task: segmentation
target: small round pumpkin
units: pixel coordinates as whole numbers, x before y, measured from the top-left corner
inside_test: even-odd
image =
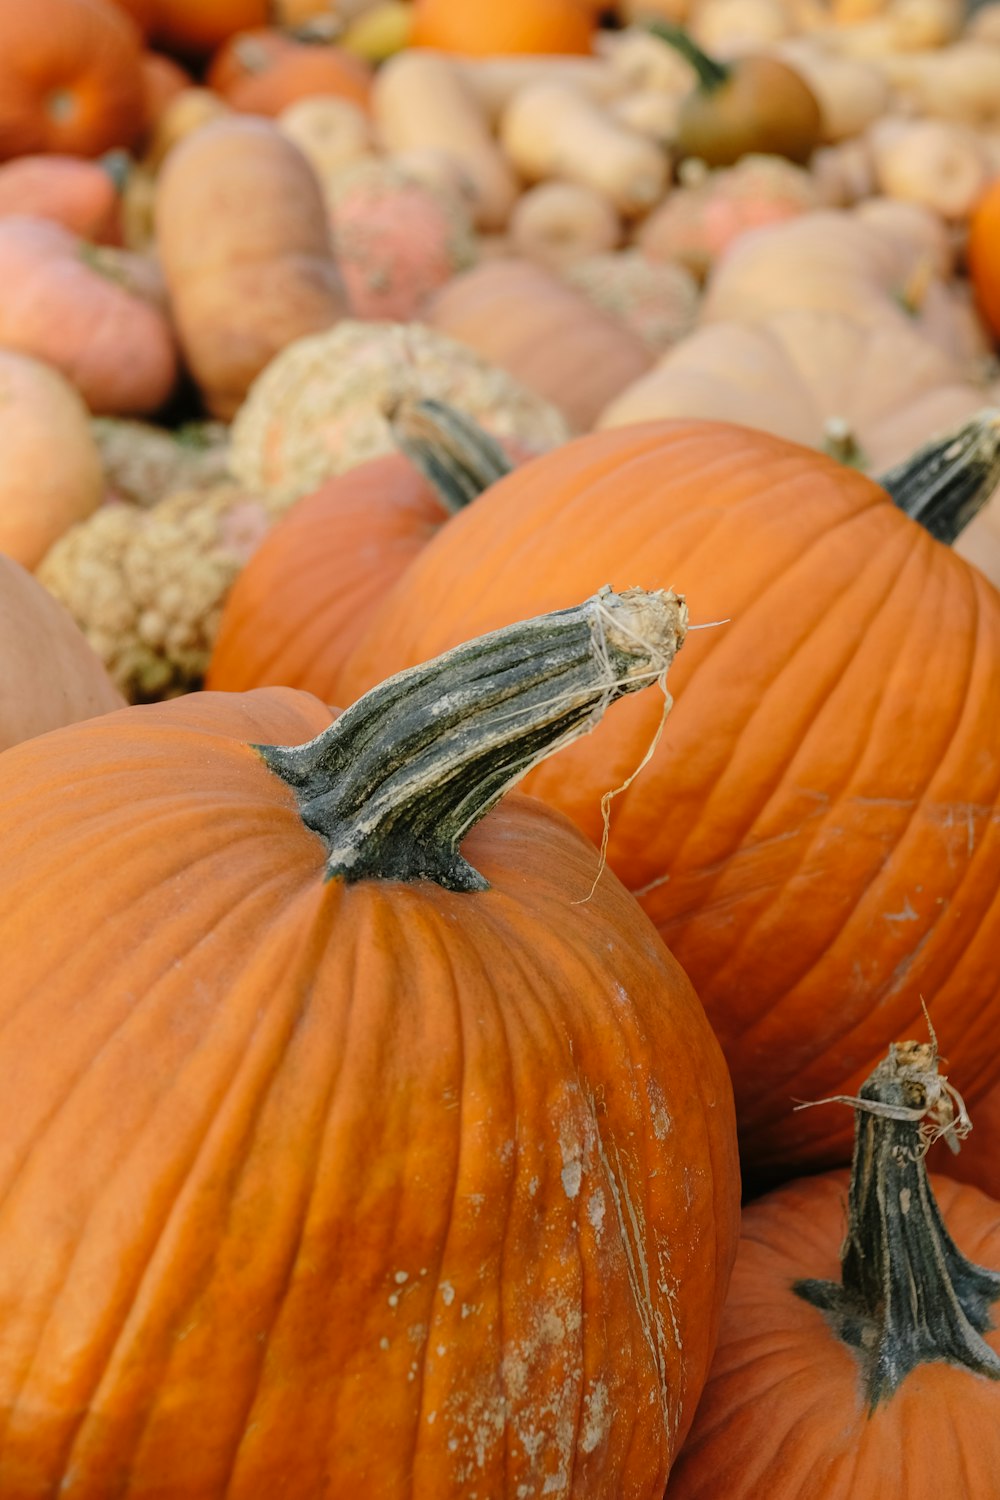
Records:
[[[144,92],[139,34],[131,20],[108,0],[45,0],[44,4],[7,4],[0,8],[0,161],[31,152],[57,152],[94,157],[111,148],[132,145],[144,124]]]
[[[372,76],[366,64],[336,46],[303,43],[274,29],[241,32],[229,39],[216,55],[207,74],[207,82],[232,108],[242,112],[273,117],[296,101],[324,94],[343,99],[367,110]]]
[[[659,1500],[708,1369],[738,1230],[738,1184],[730,1086],[718,1047],[690,985],[630,896],[608,875],[582,904],[596,872],[596,851],[533,798],[498,798],[526,764],[589,727],[609,699],[647,684],[667,665],[684,629],[678,600],[633,590],[518,626],[380,690],[337,720],[316,698],[286,690],[196,696],[108,716],[5,752],[0,790],[0,940],[3,944],[0,1287],[13,1289],[0,1330],[0,1408],[19,1413],[5,1430],[3,1464],[25,1494],[75,1489],[77,1500],[107,1500],[111,1486],[212,1500],[323,1500],[411,1492],[446,1500],[532,1489],[569,1500]]]
[[[0,166],[0,217],[15,214],[51,219],[84,239],[120,242],[119,194],[113,171],[104,165],[74,156],[56,154],[23,156]]]

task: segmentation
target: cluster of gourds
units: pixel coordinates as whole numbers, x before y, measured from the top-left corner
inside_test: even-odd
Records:
[[[624,0],[613,13],[581,0],[44,0],[0,13],[0,944],[0,1500],[335,1500],[365,1495],[413,1500],[851,1500],[861,1495],[980,1500],[1000,1483],[1000,568],[998,384],[1000,5],[967,22],[947,0]]]

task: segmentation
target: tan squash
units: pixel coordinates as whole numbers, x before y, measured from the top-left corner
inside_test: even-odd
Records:
[[[101,502],[104,481],[100,456],[89,427],[87,409],[75,388],[49,364],[0,348],[0,452],[4,453],[0,474],[0,551],[32,570],[50,547],[73,523],[91,514]]]
[[[549,272],[528,262],[512,259],[492,261],[454,279],[430,301],[423,316],[430,327],[466,345],[560,409],[573,431],[587,431],[610,400],[650,367],[651,357],[640,338]]]
[[[0,751],[54,729],[124,707],[124,700],[113,685],[102,664],[65,608],[29,573],[9,557],[0,555]]]
[[[449,57],[448,61],[452,70],[479,106],[490,127],[495,127],[514,96],[523,88],[536,83],[557,81],[571,86],[595,100],[606,101],[622,96],[627,84],[615,68],[613,59],[567,55],[510,55],[490,57]]]
[[[514,207],[509,224],[509,240],[515,254],[558,271],[587,256],[614,249],[621,241],[623,229],[620,217],[604,195],[582,184],[551,180],[536,185],[525,192]]]
[[[678,262],[652,263],[637,249],[629,248],[576,260],[562,272],[565,278],[597,306],[638,335],[653,355],[658,356],[691,333],[697,321],[700,289],[696,278]]]
[[[890,116],[878,121],[868,130],[877,189],[888,197],[923,205],[957,225],[968,219],[991,178],[989,157],[974,129],[958,122],[932,119],[915,120]]]
[[[702,309],[703,321],[753,321],[790,308],[838,311],[852,317],[888,314],[909,324],[968,367],[978,366],[987,352],[986,339],[964,291],[943,280],[923,240],[909,241],[846,212],[822,211],[762,230],[734,245],[710,279]]]
[[[1000,41],[962,39],[940,50],[906,54],[899,52],[886,54],[880,61],[902,106],[912,113],[957,121],[973,126],[986,127],[1000,125]]]
[[[703,0],[695,9],[690,26],[691,34],[701,47],[720,56],[733,56],[742,51],[759,50],[790,35],[793,29],[793,20],[787,8],[776,0]]]
[[[279,129],[302,151],[322,182],[346,165],[369,156],[373,149],[371,123],[367,114],[355,103],[338,97],[319,95],[297,101],[281,111],[276,120]]]
[[[472,188],[475,225],[484,229],[503,229],[518,195],[517,177],[492,136],[485,112],[454,66],[444,58],[412,51],[393,57],[378,72],[372,94],[373,118],[383,146],[392,153],[430,147],[450,152],[462,163]]]
[[[192,86],[181,91],[168,103],[159,118],[149,140],[142,164],[153,172],[157,171],[170,151],[188,135],[210,122],[231,114],[229,106],[213,91],[205,87]]]
[[[298,148],[267,120],[233,116],[210,124],[190,136],[172,153],[159,178],[156,203],[157,239],[185,358],[213,416],[232,417],[255,377],[280,350],[298,338],[334,324],[346,311],[344,293],[332,254],[326,211],[315,174]]]
[[[757,428],[805,445],[823,449],[859,467],[878,471],[911,453],[933,432],[943,430],[974,414],[988,402],[985,390],[963,379],[963,367],[897,317],[886,314],[852,318],[840,310],[797,310],[780,311],[751,325],[718,322],[705,326],[674,347],[649,373],[609,404],[596,425],[607,428],[678,417],[729,421]]]
[[[665,154],[653,141],[617,123],[610,114],[569,85],[543,82],[519,90],[507,107],[500,124],[500,139],[512,163],[528,182],[556,178],[580,183],[604,194],[619,212],[628,217],[646,212],[661,198],[667,187],[668,163]]]

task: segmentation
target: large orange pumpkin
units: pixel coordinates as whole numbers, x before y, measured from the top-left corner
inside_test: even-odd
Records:
[[[270,17],[270,0],[155,0],[154,41],[185,56],[206,57],[236,32],[266,25]]]
[[[982,316],[996,339],[1000,339],[1000,240],[1000,181],[995,181],[987,190],[971,216],[968,229],[967,256],[970,278]]]
[[[269,533],[235,582],[224,608],[206,682],[208,688],[236,691],[267,685],[304,686],[325,702],[337,702],[340,670],[382,599],[440,527],[511,468],[502,446],[469,418],[443,402],[404,402],[393,418],[393,432],[404,451],[380,456],[338,475],[298,502]]]
[[[532,799],[511,798],[463,837],[528,762],[588,727],[610,697],[639,688],[664,668],[683,633],[683,610],[671,596],[608,595],[467,647],[427,670],[387,684],[336,722],[316,699],[286,690],[195,696],[73,727],[4,754],[0,793],[2,930],[0,1236],[0,1492],[11,1498],[73,1490],[78,1500],[107,1500],[112,1492],[219,1500],[342,1500],[346,1496],[510,1494],[658,1500],[706,1374],[735,1244],[739,1195],[730,1090],[720,1053],[691,987],[631,898],[610,876],[584,901],[596,870],[596,853],[560,816]]]
[[[42,3],[8,3],[0,8],[0,161],[31,152],[61,152],[93,157],[112,147],[131,145],[144,125],[144,86],[139,33],[130,19],[107,0],[46,0]]]
[[[480,630],[566,602],[606,578],[684,587],[705,629],[692,636],[674,672],[678,703],[649,766],[610,807],[609,863],[639,898],[694,981],[732,1066],[746,1160],[755,1170],[843,1161],[849,1137],[843,1124],[817,1111],[792,1130],[792,1098],[854,1090],[891,1039],[914,1023],[924,996],[974,1099],[998,1078],[996,1048],[984,1045],[1000,1018],[996,954],[1000,938],[1000,759],[996,747],[996,707],[1000,693],[1000,595],[977,571],[896,508],[876,483],[820,455],[760,432],[709,422],[673,422],[592,434],[524,465],[440,529],[376,612],[340,683],[341,699]],[[602,838],[602,797],[625,780],[652,742],[658,721],[656,704],[633,699],[596,734],[529,776],[528,788],[568,813],[596,842]]]
[[[371,69],[362,61],[334,45],[302,43],[276,29],[263,28],[234,34],[214,57],[206,78],[209,85],[237,111],[274,117],[297,100],[323,95],[343,98],[367,110],[371,86]]]
[[[1000,1469],[1000,1342],[994,1307],[1000,1295],[1000,1202],[943,1177],[927,1179],[920,1117],[936,1131],[944,1121],[932,1113],[943,1096],[932,1047],[906,1042],[893,1051],[861,1092],[853,1176],[838,1172],[793,1183],[748,1206],[714,1365],[691,1435],[668,1487],[668,1500],[889,1500],[941,1500],[945,1496],[969,1500],[996,1494]],[[866,1112],[872,1106],[902,1113],[891,1119]],[[844,1194],[849,1196],[848,1225],[844,1236]]]

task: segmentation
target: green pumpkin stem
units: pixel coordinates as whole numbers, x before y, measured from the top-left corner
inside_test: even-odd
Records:
[[[687,616],[684,601],[672,593],[632,589],[618,595],[606,587],[578,606],[520,622],[458,646],[431,661],[399,673],[368,692],[313,741],[297,747],[254,746],[270,768],[295,790],[303,822],[321,836],[328,850],[327,874],[351,881],[367,878],[405,880],[430,879],[453,891],[483,890],[488,883],[457,851],[466,834],[528,770],[551,753],[595,728],[609,704],[662,678],[684,638]]]
[[[908,458],[877,476],[877,482],[886,490],[897,505],[939,540],[946,543],[953,542],[990,498],[1000,481],[1000,409],[990,408],[979,413],[956,429],[925,444]]]
[[[515,467],[498,441],[466,414],[442,401],[431,398],[416,400],[404,397],[386,414],[395,444],[417,468],[434,490],[443,507],[451,514],[457,513]]]
[[[852,1102],[857,1113],[848,1206],[848,1232],[842,1251],[842,1281],[800,1280],[793,1291],[824,1313],[837,1336],[855,1350],[861,1363],[863,1385],[870,1412],[892,1395],[907,1374],[923,1362],[944,1361],[992,1379],[1000,1379],[1000,1358],[980,1336],[992,1327],[990,1308],[1000,1296],[1000,1273],[974,1265],[958,1250],[944,1223],[929,1182],[924,1159],[928,1143],[942,1133],[953,1141],[971,1128],[960,1098],[940,1075],[935,1044],[910,1042],[893,1045]]]
[[[684,29],[672,23],[661,20],[655,20],[645,23],[649,32],[672,47],[689,63],[697,75],[699,88],[704,92],[711,92],[726,83],[732,74],[730,68],[707,54],[698,46]]]

